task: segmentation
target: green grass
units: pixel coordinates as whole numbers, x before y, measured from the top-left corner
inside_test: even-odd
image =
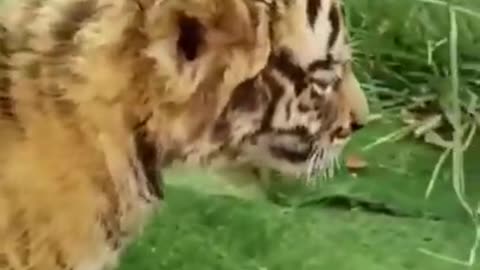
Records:
[[[161,218],[156,220],[151,228],[129,251],[123,259],[123,263],[120,269],[248,269],[312,269],[459,269],[457,267],[422,254],[417,249],[421,247],[462,257],[467,253],[470,243],[469,236],[460,232],[468,232],[467,225],[457,222],[438,222],[419,219],[399,219],[353,211],[344,212],[321,208],[288,210],[279,208],[272,205],[247,203],[219,198],[205,198],[189,192],[172,189],[170,201]]]
[[[449,90],[449,81],[451,77],[450,64],[450,50],[448,42],[450,27],[450,22],[448,18],[448,10],[444,5],[433,4],[427,2],[448,2],[446,1],[424,0],[345,0],[347,17],[355,49],[356,63],[356,71],[362,79],[372,99],[380,99],[374,104],[378,107],[391,109],[403,107],[407,103],[411,103],[412,97],[431,95],[438,97]],[[461,75],[461,87],[479,94],[480,81],[477,75],[480,71],[480,56],[478,52],[480,48],[480,2],[473,0],[459,0],[454,2],[463,7],[470,13],[462,12],[457,13],[458,39],[459,68]]]
[[[451,159],[453,190],[464,209],[469,215],[477,231],[468,260],[463,261],[437,254],[430,254],[450,261],[472,266],[476,258],[477,249],[480,244],[480,205],[479,201],[469,202],[466,198],[464,152],[468,147],[480,124],[479,89],[478,75],[480,70],[478,52],[480,48],[480,2],[467,1],[408,0],[406,1],[381,1],[390,7],[378,13],[372,10],[379,10],[380,1],[347,1],[347,17],[353,34],[359,41],[357,68],[368,76],[366,86],[378,109],[406,112],[416,112],[416,117],[435,116],[436,122],[430,121],[424,140],[442,144],[444,151],[436,165],[427,190],[427,197],[435,185],[438,172],[447,161]],[[445,128],[450,131],[446,134],[444,129],[439,133],[438,128]]]

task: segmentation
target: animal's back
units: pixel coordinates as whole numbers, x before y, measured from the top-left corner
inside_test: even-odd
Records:
[[[53,118],[31,108],[31,115],[38,113],[36,126],[29,125],[27,129],[15,113],[14,100],[10,98],[8,76],[5,76],[7,63],[2,59],[1,69],[0,128],[0,270],[16,270],[23,269],[42,270],[73,269],[78,270],[103,269],[104,265],[94,265],[98,262],[113,262],[115,258],[114,243],[109,243],[102,226],[111,226],[116,238],[118,233],[113,216],[112,202],[106,194],[115,194],[101,155],[81,134],[69,129]]]
[[[7,27],[5,21],[0,22],[0,209],[0,270],[61,270],[72,269],[76,270],[107,269],[109,264],[113,266],[123,242],[135,228],[127,228],[132,224],[139,224],[137,214],[142,214],[143,203],[133,203],[139,195],[113,182],[109,165],[105,160],[105,152],[101,151],[88,124],[80,121],[80,112],[73,100],[42,90],[56,90],[51,84],[59,82],[61,78],[35,74],[35,62],[45,70],[59,68],[37,50],[49,45],[48,40],[43,44],[30,45],[25,40],[25,45],[11,44],[28,35],[27,27]],[[35,23],[34,12],[30,14],[19,3],[12,12],[22,20],[31,20],[37,25],[43,20],[50,20],[47,15],[37,15],[39,19]],[[46,10],[55,15],[55,8],[61,13],[61,1],[47,1]],[[35,4],[41,1],[27,0],[23,2],[35,11]],[[64,51],[65,59],[57,58],[63,61],[73,52]],[[65,5],[81,1],[63,1]],[[19,30],[13,34],[8,32],[12,30]],[[38,28],[34,34],[41,34]]]

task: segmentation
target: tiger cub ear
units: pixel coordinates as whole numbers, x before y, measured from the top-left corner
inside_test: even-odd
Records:
[[[258,19],[254,17],[253,5],[248,5],[242,1],[236,0],[215,0],[210,2],[210,5],[192,7],[184,10],[177,17],[177,28],[179,32],[179,36],[177,42],[177,50],[189,61],[195,60],[196,57],[200,55],[203,49],[211,51],[215,51],[228,48],[231,46],[246,46],[254,44],[256,41],[254,20]]]
[[[165,54],[165,48],[160,49],[161,46],[175,45],[175,49],[190,61],[201,56],[203,52],[211,52],[220,53],[216,50],[228,49],[232,47],[251,47],[258,44],[258,28],[264,21],[264,11],[255,2],[240,0],[135,0],[148,4],[140,5],[146,16],[144,31],[149,40],[155,44],[157,54]],[[171,45],[172,41],[177,43]]]
[[[177,41],[177,49],[180,55],[184,57],[188,61],[192,61],[196,59],[199,54],[200,48],[204,45],[205,41],[205,36],[206,30],[204,25],[196,18],[182,14],[178,17],[178,21],[179,35]]]
[[[214,21],[209,22],[211,27],[207,38],[209,43],[217,46],[246,45],[256,42],[256,38],[255,34],[258,21],[259,12],[254,4],[248,1],[238,0],[220,0],[216,2],[217,10],[214,16]]]

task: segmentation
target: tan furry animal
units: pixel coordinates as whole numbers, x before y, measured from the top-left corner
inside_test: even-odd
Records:
[[[7,0],[9,4],[2,8],[0,27],[0,270],[98,270],[114,268],[120,252],[138,233],[163,197],[160,172],[175,161],[212,167],[245,164],[269,167],[287,174],[315,174],[329,167],[355,129],[363,125],[368,111],[366,100],[350,68],[351,57],[339,2],[334,0]]]

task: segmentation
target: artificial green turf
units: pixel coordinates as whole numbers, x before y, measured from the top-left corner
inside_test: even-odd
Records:
[[[279,205],[263,200],[247,199],[224,196],[214,196],[175,184],[175,179],[170,179],[167,191],[167,199],[163,208],[146,230],[143,236],[130,247],[122,258],[120,270],[175,269],[248,269],[263,270],[320,269],[363,270],[386,269],[463,269],[462,267],[445,262],[419,252],[419,247],[463,259],[467,258],[473,239],[473,228],[457,202],[448,179],[448,168],[444,171],[430,200],[422,198],[439,151],[426,145],[409,140],[399,142],[385,144],[364,153],[370,166],[353,178],[346,170],[340,171],[334,180],[314,188],[277,189],[284,192],[284,205]],[[405,216],[393,216],[359,207],[347,208],[320,199],[340,195],[360,201],[383,203],[385,207]],[[467,176],[472,197],[480,200],[480,170],[476,169],[480,155],[480,142],[468,153]],[[356,151],[392,126],[388,124],[376,124],[358,135],[347,151]],[[191,181],[205,181],[205,176],[192,177]]]

